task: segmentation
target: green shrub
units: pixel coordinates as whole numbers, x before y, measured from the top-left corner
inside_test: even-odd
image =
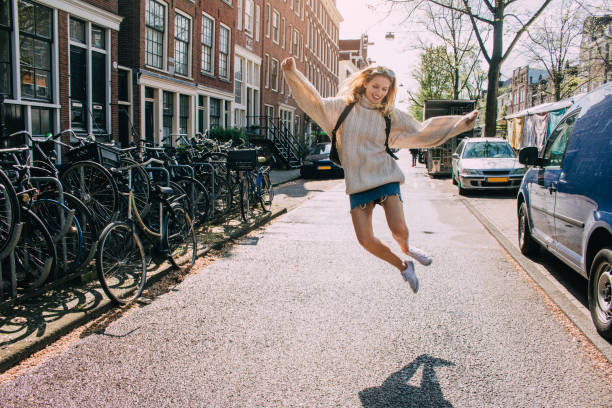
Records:
[[[230,128],[216,127],[209,130],[209,137],[213,139],[223,143],[232,140],[234,145],[239,145],[243,144],[248,143],[248,137],[242,129],[236,127]]]

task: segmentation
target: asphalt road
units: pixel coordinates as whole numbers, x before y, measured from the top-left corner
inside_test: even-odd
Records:
[[[456,194],[426,177],[421,169],[407,168],[402,192],[412,243],[431,253],[435,262],[429,267],[416,266],[422,289],[415,296],[395,269],[365,252],[355,241],[342,182],[315,194],[287,214],[241,240],[222,257],[147,306],[136,308],[99,332],[78,340],[54,357],[0,384],[1,406],[89,406],[320,407],[612,407],[612,381],[587,358],[579,345],[553,316],[531,283],[459,200]],[[375,209],[375,230],[382,239],[391,243],[381,208]],[[406,153],[401,165],[411,164]]]

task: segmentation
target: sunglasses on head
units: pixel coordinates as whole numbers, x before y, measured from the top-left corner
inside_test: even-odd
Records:
[[[375,73],[377,73],[385,75],[392,79],[395,79],[395,72],[390,69],[386,68],[382,66],[377,66],[379,67],[374,68],[372,72]]]

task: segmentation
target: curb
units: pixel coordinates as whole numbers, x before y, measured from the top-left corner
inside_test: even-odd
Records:
[[[0,374],[15,366],[32,355],[58,340],[65,335],[77,328],[96,318],[115,307],[112,303],[106,296],[100,288],[99,292],[102,299],[94,309],[53,322],[47,323],[47,329],[44,335],[28,342],[29,338],[21,340],[28,343],[15,347],[15,351],[0,359]],[[267,223],[281,215],[287,213],[287,208],[282,208],[270,214],[259,218],[254,221],[254,222],[236,230],[227,237],[212,243],[203,248],[197,253],[197,257],[205,256],[211,249],[220,249],[229,242],[238,238]],[[147,279],[145,288],[160,280],[172,268],[166,268]]]
[[[490,220],[476,209],[471,203],[466,200],[461,198],[460,200],[473,215],[510,255],[520,266],[550,298],[568,318],[583,334],[602,354],[612,364],[612,345],[600,336],[594,328],[592,320],[581,312],[580,309],[573,304],[569,298],[556,287],[552,278],[543,273],[528,260],[510,241]]]

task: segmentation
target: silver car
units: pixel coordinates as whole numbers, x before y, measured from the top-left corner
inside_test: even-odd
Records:
[[[519,163],[516,154],[508,142],[501,138],[467,138],[462,140],[452,155],[452,174],[453,184],[458,185],[460,195],[464,195],[467,190],[478,189],[488,190],[493,189],[517,190],[520,186],[525,170],[524,166]]]

